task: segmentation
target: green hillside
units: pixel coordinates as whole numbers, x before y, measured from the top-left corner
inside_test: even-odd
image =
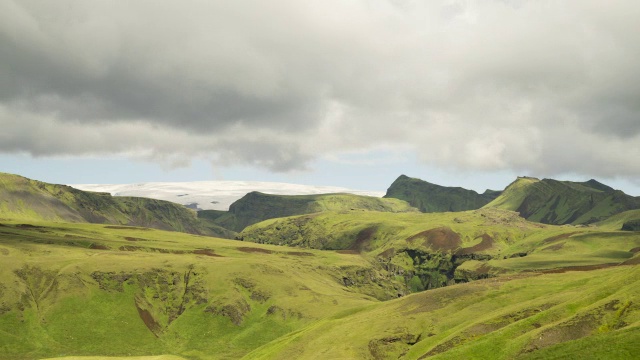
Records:
[[[87,192],[63,185],[51,184],[29,179],[16,175],[0,173],[0,218],[9,219],[73,222],[81,222],[138,226],[200,234],[214,235],[225,237],[234,237],[234,233],[210,222],[198,219],[195,212],[177,204],[165,201],[152,199],[131,197],[113,197],[107,193],[99,193]]]
[[[128,360],[287,359],[540,359],[569,357],[627,359],[640,352],[640,231],[621,231],[621,227],[638,219],[638,209],[622,212],[590,225],[554,225],[530,221],[504,208],[528,201],[531,188],[542,182],[588,195],[619,193],[597,182],[573,183],[519,179],[487,208],[456,212],[422,213],[401,200],[334,194],[307,196],[279,196],[251,193],[233,205],[229,212],[209,211],[197,214],[175,204],[132,198],[114,198],[6,174],[0,188],[0,358],[20,360],[47,358],[89,360],[107,357]],[[190,223],[200,233],[223,224],[239,227],[254,222],[237,235],[238,241],[148,228],[152,225],[186,232]],[[617,203],[631,200],[622,196]],[[567,206],[583,203],[568,201]]]
[[[405,202],[397,199],[383,199],[374,197],[340,193],[336,194],[302,195],[274,195],[257,192],[251,192],[232,204],[226,214],[216,211],[205,212],[202,216],[209,217],[217,224],[228,229],[239,231],[250,225],[268,219],[297,215],[316,213],[326,211],[367,210],[389,212],[413,212],[417,211]]]
[[[428,213],[434,212],[461,211],[478,209],[485,205],[497,197],[501,193],[498,191],[487,190],[484,194],[479,194],[473,190],[469,190],[458,187],[446,187],[430,183],[422,180],[401,175],[391,185],[387,191],[385,198],[394,198],[404,200],[421,211]]]
[[[605,220],[613,215],[629,210],[640,209],[640,198],[627,195],[621,191],[613,189],[594,180],[582,182],[559,181],[550,179],[518,178],[503,191],[501,195],[485,206],[487,208],[497,208],[516,211],[523,217],[531,221],[552,224],[589,224]]]
[[[143,228],[108,225],[2,221],[0,225],[0,352],[2,359],[28,359],[63,356],[134,356],[172,354],[191,359],[235,359],[283,335],[321,319],[397,296],[400,285],[364,258],[345,254],[267,246]]]
[[[242,240],[260,243],[335,250],[371,257],[386,270],[398,275],[398,280],[402,281],[410,291],[420,291],[502,274],[531,270],[547,270],[568,267],[623,263],[633,257],[631,250],[640,246],[640,233],[615,232],[593,228],[545,225],[526,221],[513,212],[496,209],[484,209],[457,213],[419,213],[399,214],[353,211],[337,213],[333,212],[268,220],[249,227],[238,235]]]
[[[565,354],[580,351],[622,358],[638,349],[640,309],[637,304],[640,256],[640,233],[610,232],[529,223],[510,212],[490,210],[459,213],[457,220],[430,214],[366,214],[383,219],[383,215],[404,218],[396,221],[397,231],[412,222],[411,216],[423,216],[424,228],[443,222],[453,228],[394,241],[368,252],[311,250],[247,243],[134,227],[76,223],[3,221],[0,226],[0,349],[4,360],[65,356],[128,356],[175,355],[188,359],[274,358],[421,358],[475,358],[491,354],[496,358]],[[424,278],[448,274],[454,256],[472,255],[455,270],[457,275],[446,287],[388,300],[424,288]],[[498,240],[490,246],[486,236],[469,240],[472,227]],[[456,234],[460,235],[462,246],[451,246]],[[615,341],[614,352],[600,341]]]
[[[552,274],[530,273],[478,281],[420,293],[363,308],[358,312],[332,317],[308,326],[301,330],[287,335],[250,353],[245,359],[525,359],[634,359],[640,352],[640,308],[636,302],[640,297],[640,266],[622,266],[601,270]]]

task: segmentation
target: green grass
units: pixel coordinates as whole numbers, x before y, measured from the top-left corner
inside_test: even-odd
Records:
[[[638,288],[640,269],[636,266],[581,273],[534,275],[479,281],[411,295],[401,299],[373,305],[359,312],[313,324],[302,330],[259,348],[249,354],[246,359],[269,359],[300,358],[311,359],[334,358],[388,358],[417,359],[429,354],[435,359],[486,358],[498,359],[518,357],[544,350],[541,354],[565,354],[573,348],[570,342],[574,338],[591,351],[591,356],[606,357],[611,347],[615,346],[619,354],[627,354],[637,348],[640,333],[636,330],[640,317],[640,308],[628,309],[621,315],[620,328],[602,334],[598,328],[612,319],[625,302],[634,301],[640,294]],[[603,339],[620,339],[621,345],[602,346],[599,342]]]
[[[215,212],[206,212],[203,216],[211,219],[216,224],[235,231],[240,231],[248,226],[268,219],[330,211],[364,210],[396,213],[401,212],[416,212],[417,210],[404,201],[396,199],[383,199],[375,197],[350,194],[287,195],[275,195],[256,192],[251,192],[232,204],[227,213]]]
[[[628,195],[592,180],[581,183],[548,179],[539,180],[534,178],[519,178],[509,186],[496,199],[484,206],[486,208],[498,208],[507,210],[518,211],[522,216],[531,221],[549,224],[590,224],[605,220],[613,215],[626,211],[640,208],[640,199]]]
[[[31,222],[27,228],[20,222],[4,222],[0,229],[0,259],[3,264],[0,273],[0,305],[8,311],[0,311],[0,331],[17,335],[0,337],[0,353],[16,359],[70,355],[135,356],[169,354],[199,358],[237,358],[259,346],[306,324],[351,308],[380,301],[374,297],[394,290],[390,283],[386,291],[375,283],[360,283],[346,288],[341,280],[357,269],[375,273],[371,263],[361,257],[330,252],[296,250],[148,229],[86,224]],[[161,328],[154,332],[145,326],[136,308],[136,304],[148,311]],[[171,314],[177,314],[182,303],[184,310],[170,321]],[[187,272],[191,277],[189,284],[184,281]]]
[[[289,212],[305,214],[253,223],[240,234],[244,242],[146,228],[162,217],[177,230],[187,231],[180,219],[182,213],[145,200],[125,199],[115,207],[128,217],[106,224],[89,224],[68,214],[97,214],[94,209],[106,209],[100,197],[18,177],[0,176],[0,264],[0,358],[18,360],[40,358],[89,359],[112,357],[133,360],[343,358],[355,359],[564,358],[574,354],[588,358],[625,358],[638,352],[640,317],[640,251],[640,232],[618,231],[618,225],[637,215],[628,211],[595,226],[548,225],[527,221],[512,211],[490,208],[462,212],[420,213],[402,201],[337,194],[296,197],[282,197],[253,193],[233,210],[254,222],[265,216],[280,216]],[[545,182],[572,192],[605,193],[611,189],[596,182],[558,184]],[[210,212],[193,221],[211,225],[232,213]],[[574,205],[559,200],[552,208],[565,213]],[[531,179],[520,179],[523,188],[540,185]],[[27,195],[7,196],[27,187]],[[606,213],[597,207],[584,214]],[[73,207],[82,202],[85,213]]]
[[[27,221],[47,221],[96,223],[140,226],[200,234],[228,237],[234,237],[236,233],[223,229],[206,219],[198,219],[195,212],[181,205],[165,201],[144,198],[128,197],[113,197],[106,193],[97,193],[81,191],[68,186],[45,183],[10,174],[0,173],[0,218]]]

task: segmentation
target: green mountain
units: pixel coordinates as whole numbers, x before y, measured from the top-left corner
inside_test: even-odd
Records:
[[[640,307],[635,303],[639,296],[640,233],[529,223],[510,211],[489,209],[452,214],[397,214],[352,211],[346,221],[353,223],[364,214],[365,222],[390,216],[399,235],[395,240],[389,229],[373,236],[388,236],[390,241],[356,251],[324,251],[232,241],[143,228],[78,223],[2,220],[0,227],[0,351],[3,359],[28,359],[65,356],[121,356],[125,357],[173,355],[186,359],[359,358],[368,359],[477,358],[562,358],[569,354],[624,359],[637,352],[640,338]],[[466,256],[465,261],[453,270],[455,279],[444,286],[453,264]]]
[[[250,192],[232,204],[228,212],[212,211],[202,211],[200,216],[210,218],[215,223],[225,228],[236,231],[240,231],[250,225],[269,219],[296,215],[309,214],[327,211],[339,211],[362,210],[390,212],[412,212],[417,211],[404,201],[396,199],[383,199],[374,197],[349,194],[289,195],[274,195],[257,192]]]
[[[582,182],[559,181],[550,179],[539,179],[527,177],[521,177],[508,186],[500,195],[484,207],[491,208],[498,208],[516,211],[523,217],[531,221],[552,224],[589,224],[604,220],[613,215],[630,210],[640,209],[640,197],[633,197],[593,180]]]
[[[422,212],[428,213],[432,212],[461,211],[478,209],[495,199],[500,193],[499,191],[487,190],[482,194],[459,187],[446,187],[430,183],[419,179],[401,175],[391,185],[387,191],[385,198],[394,198],[407,201],[410,205],[416,207]]]
[[[96,193],[83,191],[64,185],[51,184],[29,179],[16,175],[0,173],[0,218],[21,219],[27,221],[36,220],[70,222],[82,222],[146,227],[167,230],[171,230],[206,235],[213,235],[225,237],[233,237],[234,233],[209,222],[198,219],[195,212],[181,205],[166,201],[133,197],[113,197],[107,193]]]

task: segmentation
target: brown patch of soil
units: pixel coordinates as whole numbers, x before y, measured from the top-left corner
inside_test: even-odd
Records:
[[[140,317],[149,330],[157,337],[158,337],[158,333],[162,330],[160,326],[155,320],[149,311],[141,308],[136,300],[135,305]]]
[[[39,226],[28,224],[18,224],[14,227],[18,228],[27,229],[43,229],[46,227],[40,226]]]
[[[406,241],[413,243],[419,240],[424,240],[423,245],[435,251],[452,251],[460,248],[462,242],[459,234],[456,233],[447,227],[441,227],[422,232],[409,237]]]
[[[312,253],[308,252],[292,251],[293,252],[285,252],[286,255],[299,256],[316,256]]]
[[[224,257],[221,255],[215,254],[213,250],[209,249],[198,249],[193,251],[194,254],[203,255],[214,257]]]
[[[142,247],[126,245],[122,246],[120,246],[119,249],[121,251],[138,251],[143,249]]]
[[[377,232],[377,227],[370,227],[362,230],[357,234],[355,242],[347,249],[352,250],[358,252],[358,253],[368,249],[370,243],[371,243],[373,236]]]
[[[354,255],[359,254],[359,252],[355,250],[336,250],[337,253],[344,254],[350,254]]]
[[[457,336],[445,342],[438,345],[428,352],[422,356],[417,359],[424,359],[428,357],[436,355],[447,351],[458,345],[462,344],[465,340],[459,336]]]
[[[542,244],[546,244],[555,242],[561,240],[566,239],[572,236],[573,235],[581,233],[582,232],[569,232],[571,233],[562,234],[550,237],[542,241]]]
[[[411,346],[415,344],[420,340],[421,336],[420,334],[417,335],[406,333],[393,336],[390,336],[379,339],[370,340],[368,347],[371,356],[376,360],[389,358],[391,354],[399,352],[404,356]]]
[[[457,251],[456,250],[456,254],[470,254],[479,252],[491,249],[494,245],[494,241],[492,237],[486,233],[480,236],[479,236],[474,239],[482,238],[482,241],[480,243],[468,248],[463,248]]]
[[[640,256],[636,256],[623,262],[619,265],[635,265],[640,264]]]
[[[95,243],[92,243],[89,247],[90,249],[103,250],[109,250],[110,248],[104,245]]]
[[[630,252],[636,254],[634,253],[640,252],[640,247],[637,247],[632,249],[631,248]]]
[[[148,241],[147,239],[132,237],[124,237],[125,240],[133,242],[140,241]]]
[[[417,314],[437,310],[445,306],[451,299],[475,294],[475,293],[483,291],[487,289],[485,286],[477,286],[477,282],[469,283],[464,286],[451,286],[433,290],[417,293],[406,299],[399,311],[404,315]]]
[[[395,249],[393,248],[389,248],[378,255],[379,258],[391,259],[395,254]]]
[[[565,244],[563,241],[562,243],[558,243],[541,249],[541,251],[555,251],[559,250],[563,248]]]
[[[557,273],[564,273],[568,271],[589,271],[603,269],[615,266],[618,266],[618,264],[612,263],[605,264],[588,265],[580,266],[572,266],[560,268],[544,270],[539,271],[546,274]],[[529,271],[535,271],[534,269]]]
[[[252,247],[238,247],[237,250],[247,253],[257,253],[270,254],[274,253],[273,251],[265,249]]]
[[[133,230],[146,230],[144,231],[151,230],[151,229],[143,227],[128,226],[124,226],[108,225],[103,228],[112,229]]]

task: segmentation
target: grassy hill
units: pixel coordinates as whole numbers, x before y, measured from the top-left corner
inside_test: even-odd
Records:
[[[422,180],[401,175],[391,185],[387,191],[385,198],[394,198],[404,200],[421,211],[426,213],[435,212],[460,211],[471,210],[480,208],[496,198],[501,193],[498,191],[487,190],[482,195],[472,190],[464,189],[460,187],[446,187],[430,183]]]
[[[639,296],[640,233],[620,232],[604,234],[596,230],[573,233],[577,228],[530,224],[519,219],[513,234],[525,235],[524,241],[500,243],[500,255],[529,248],[527,255],[471,259],[461,265],[480,263],[477,274],[484,272],[488,277],[392,299],[408,292],[401,262],[408,253],[396,258],[384,247],[361,253],[304,249],[239,242],[143,228],[108,225],[2,221],[0,232],[0,350],[4,360],[67,356],[144,356],[175,355],[186,359],[335,358],[388,359],[449,358],[544,358],[574,353],[621,358],[638,352],[640,309],[636,303]],[[483,226],[474,222],[485,211],[461,213],[469,228],[480,226],[498,229],[491,217]],[[443,264],[458,252],[440,249],[441,258],[430,248],[430,261]],[[415,273],[431,264],[422,252],[413,253],[421,262],[413,264]],[[556,256],[534,258],[536,254],[556,252]],[[424,246],[408,239],[405,246]],[[576,264],[599,264],[580,267]]]
[[[257,192],[251,192],[231,205],[228,212],[212,211],[205,211],[201,216],[211,218],[217,224],[228,229],[239,231],[250,225],[268,219],[297,215],[316,213],[326,211],[365,210],[370,210],[388,212],[412,212],[417,211],[404,201],[396,199],[383,199],[375,197],[348,194],[292,195],[274,195]]]
[[[320,319],[397,296],[397,285],[385,272],[362,257],[336,253],[267,246],[143,228],[108,225],[3,221],[0,226],[0,352],[2,359],[29,359],[70,355],[133,356],[173,354],[192,359],[235,359],[268,342]]]
[[[513,212],[496,209],[482,209],[456,213],[421,213],[395,214],[355,211],[335,213],[331,212],[269,220],[250,226],[238,235],[245,241],[320,249],[329,249],[371,257],[385,269],[397,275],[410,291],[420,291],[502,274],[530,270],[547,270],[568,267],[623,263],[633,257],[631,250],[640,246],[640,234],[593,228],[545,225],[526,221]]]
[[[489,207],[461,212],[421,213],[401,200],[338,194],[306,196],[274,196],[251,192],[229,212],[211,211],[196,214],[175,204],[132,198],[121,202],[105,194],[94,194],[5,174],[0,179],[0,358],[17,360],[41,358],[92,359],[108,356],[129,360],[345,358],[350,359],[455,359],[465,358],[526,359],[573,357],[627,359],[640,352],[640,231],[619,231],[621,226],[638,219],[638,210],[624,211],[592,225],[555,225],[529,221],[504,207],[528,201],[530,188],[542,181],[521,178]],[[242,227],[255,221],[238,235],[243,242],[148,228],[149,224],[185,231],[190,223],[198,231],[215,223]],[[580,193],[620,195],[615,191],[596,182],[560,184]],[[191,222],[181,219],[187,213]]]
[[[640,295],[640,266],[624,266],[588,272],[577,272],[554,274],[531,273],[485,280],[415,294],[399,299],[366,307],[357,312],[329,318],[287,335],[250,353],[246,359],[470,359],[557,359],[574,358],[597,359],[633,359],[640,351],[640,308],[636,302]]]
[[[51,184],[29,179],[16,175],[0,173],[0,218],[10,219],[73,222],[81,222],[138,226],[200,234],[206,234],[232,238],[235,234],[212,223],[198,219],[195,212],[177,204],[166,201],[143,198],[129,197],[113,197],[107,193],[95,193],[82,191],[68,186]]]
[[[552,224],[589,224],[605,220],[613,215],[629,210],[640,209],[640,198],[627,195],[621,191],[613,189],[594,180],[582,182],[559,181],[550,179],[518,178],[503,191],[501,195],[484,207],[491,208],[499,208],[518,212],[523,217],[531,221]]]

